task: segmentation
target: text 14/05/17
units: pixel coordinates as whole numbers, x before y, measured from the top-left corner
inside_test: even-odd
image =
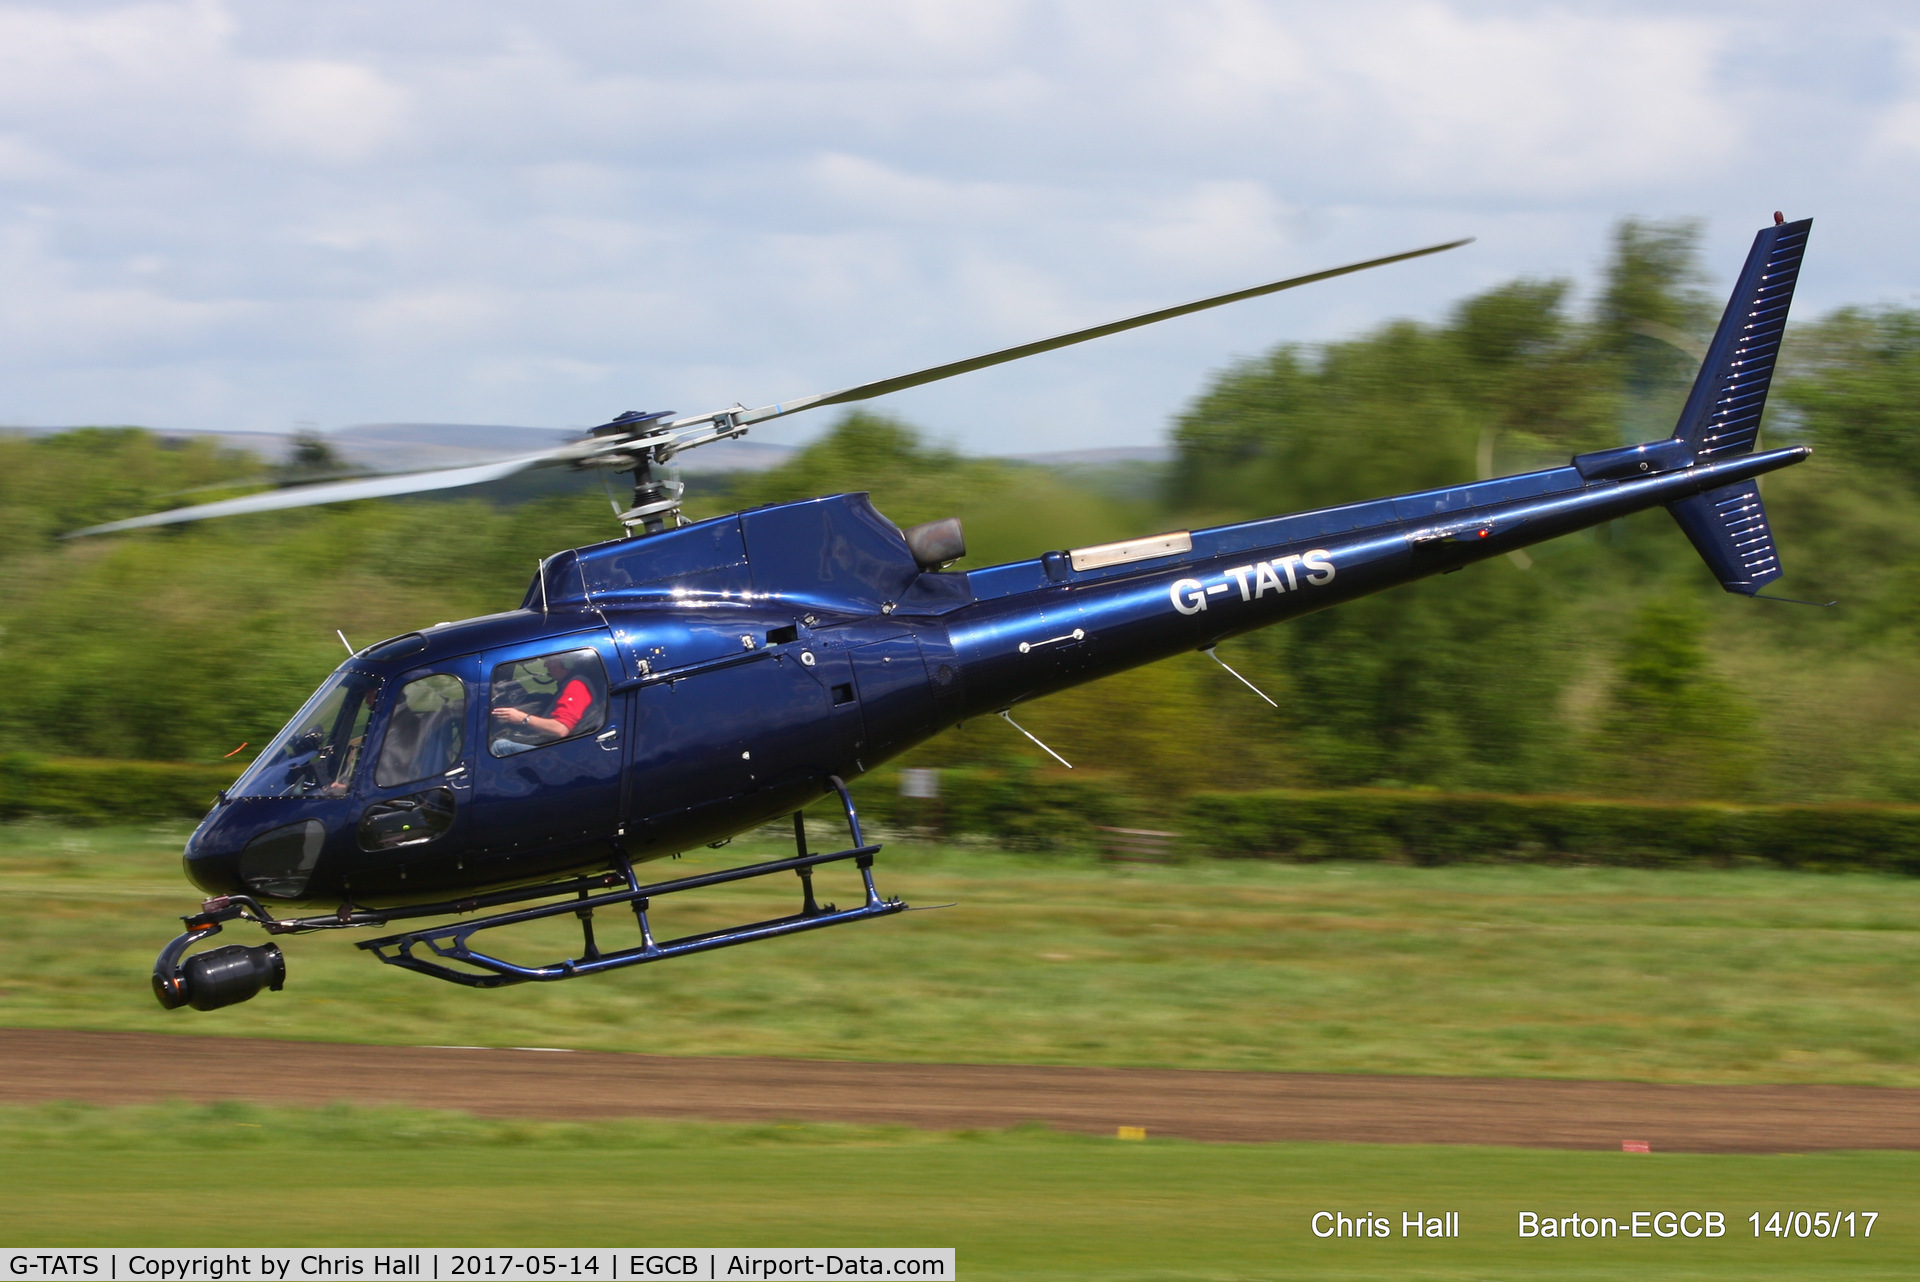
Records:
[[[1637,1211],[1624,1216],[1554,1215],[1525,1211],[1518,1213],[1518,1236],[1522,1238],[1723,1238],[1727,1231],[1727,1214],[1719,1211]],[[1748,1217],[1755,1238],[1763,1236],[1809,1238],[1871,1237],[1879,1213],[1872,1211],[1779,1211],[1751,1213]]]

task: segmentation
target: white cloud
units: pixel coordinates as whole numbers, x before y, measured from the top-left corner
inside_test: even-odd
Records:
[[[1340,33],[1341,56],[1333,63],[1333,90],[1358,114],[1370,100],[1377,108],[1361,115],[1377,132],[1402,179],[1425,187],[1533,197],[1586,194],[1675,176],[1706,161],[1727,142],[1743,141],[1742,96],[1715,89],[1712,72],[1725,33],[1710,22],[1684,17],[1590,18],[1555,9],[1524,18],[1473,18],[1435,2],[1406,5],[1387,22],[1359,24]]]
[[[284,149],[301,158],[333,162],[363,161],[402,130],[406,113],[406,95],[367,67],[332,61],[309,61],[247,66],[244,73],[250,100],[246,131],[254,140],[272,150]]]
[[[1876,158],[1897,163],[1909,163],[1920,154],[1920,29],[1906,31],[1895,43],[1904,77],[1904,93],[1884,111],[1871,142]]]
[[[0,8],[0,109],[14,127],[34,134],[78,160],[121,162],[145,154],[176,152],[197,145],[206,126],[230,111],[232,66],[228,48],[235,26],[218,3],[199,3],[73,8],[13,5]]]
[[[1041,421],[1061,446],[1148,441],[1211,368],[1284,337],[1326,337],[1400,313],[1437,314],[1457,295],[1518,272],[1585,275],[1598,259],[1607,222],[1622,213],[1711,217],[1715,255],[1731,259],[1764,211],[1787,205],[1824,218],[1802,296],[1833,301],[1920,286],[1904,223],[1920,141],[1920,49],[1899,9],[1863,10],[1838,41],[1827,17],[1768,3],[1577,6],[1484,0],[1377,0],[1341,6],[1249,0],[732,0],[684,8],[592,1],[539,9],[490,0],[316,9],[260,3],[0,3],[0,418],[254,427],[403,419],[585,423],[642,401],[688,409],[792,397],[1287,273],[1478,231],[1474,250],[1220,312],[906,395],[892,406],[976,448],[1028,447]]]

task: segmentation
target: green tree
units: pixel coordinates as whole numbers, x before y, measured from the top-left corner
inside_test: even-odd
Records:
[[[1655,599],[1637,610],[1616,656],[1614,678],[1597,736],[1594,786],[1606,793],[1656,797],[1739,796],[1751,791],[1762,755],[1756,713],[1734,688],[1711,669],[1697,613],[1673,599]]]
[[[0,432],[0,561],[57,547],[61,535],[79,528],[145,512],[207,496],[209,488],[243,483],[262,474],[259,462],[248,454],[224,448],[204,439],[182,440],[157,436],[142,429],[94,427],[41,436]]]
[[[1888,471],[1909,486],[1920,487],[1920,311],[1904,309],[1869,311],[1846,307],[1794,334],[1791,371],[1778,391],[1809,438],[1866,467]]]
[[[1567,312],[1565,282],[1518,281],[1464,301],[1440,327],[1395,322],[1363,338],[1311,350],[1288,346],[1219,376],[1177,423],[1173,499],[1202,519],[1250,516],[1325,506],[1469,481],[1485,473],[1562,462],[1573,452],[1613,444],[1617,367]],[[1268,653],[1267,668],[1287,673],[1294,696],[1278,720],[1296,770],[1325,785],[1389,783],[1464,788],[1566,787],[1575,764],[1559,704],[1579,665],[1562,580],[1527,571],[1526,562],[1503,559],[1296,621],[1245,643]],[[1591,560],[1591,545],[1554,549],[1562,568]]]
[[[1600,351],[1566,310],[1569,282],[1522,279],[1488,291],[1458,305],[1444,334],[1466,360],[1460,376],[1460,395],[1469,399],[1485,433],[1498,432],[1509,453],[1559,462],[1566,455],[1610,444],[1608,426],[1617,414],[1616,398]]]
[[[1617,361],[1625,390],[1635,398],[1650,400],[1690,383],[1717,315],[1699,263],[1698,249],[1702,226],[1696,219],[1664,222],[1627,219],[1616,225],[1605,283],[1591,324],[1597,346]]]
[[[294,434],[280,470],[288,480],[304,480],[328,477],[348,471],[347,464],[332,444],[316,429],[304,427]]]

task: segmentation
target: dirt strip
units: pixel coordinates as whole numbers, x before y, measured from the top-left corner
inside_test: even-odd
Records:
[[[578,1119],[616,1115],[786,1121],[896,1123],[929,1129],[996,1128],[1037,1121],[1067,1131],[1112,1134],[1119,1125],[1146,1127],[1148,1134],[1214,1141],[1322,1141],[1473,1144],[1618,1150],[1625,1141],[1647,1142],[1656,1151],[1772,1153],[1851,1148],[1920,1149],[1920,1090],[1838,1086],[1686,1086],[1631,1083],[976,1065],[896,1064],[744,1058],[681,1058],[612,1053],[335,1044],[146,1034],[0,1029],[0,1103],[74,1100],[113,1105],[175,1099],[314,1106],[335,1101],[458,1109],[481,1115]]]

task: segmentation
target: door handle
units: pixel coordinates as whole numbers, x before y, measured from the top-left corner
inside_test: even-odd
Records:
[[[618,727],[613,727],[596,736],[596,741],[603,750],[611,751],[616,750],[617,746]]]

